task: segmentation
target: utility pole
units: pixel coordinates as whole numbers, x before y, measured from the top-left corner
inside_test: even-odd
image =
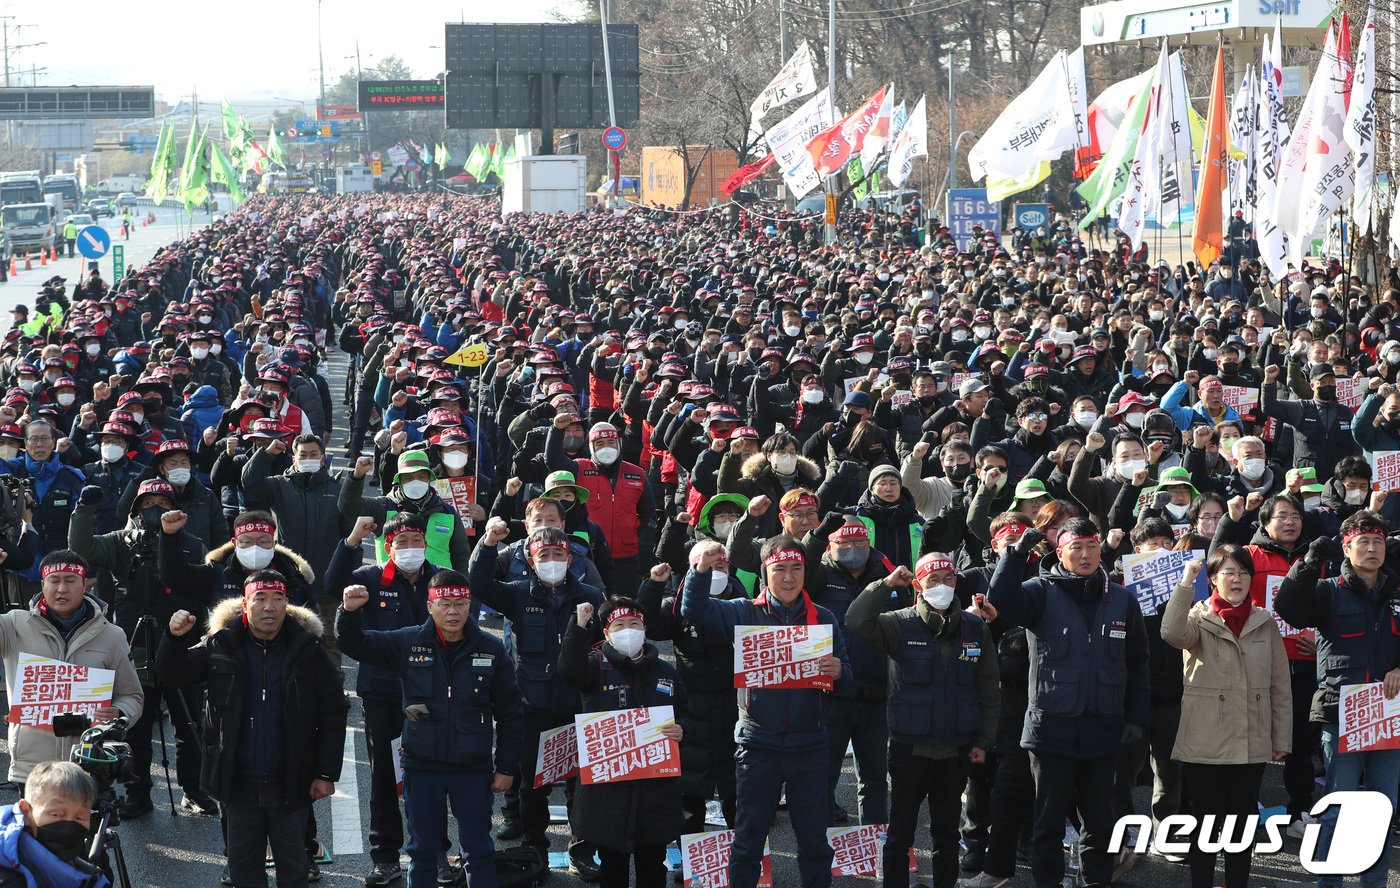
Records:
[[[780,50],[780,65],[785,64],[791,53],[789,26],[787,10],[787,0],[780,0],[779,5]],[[784,184],[783,188],[785,209],[789,212],[795,211],[796,199],[791,189]]]
[[[610,51],[607,27],[608,22],[607,7],[607,0],[599,0],[600,22],[609,113],[609,124],[613,127],[617,126],[612,74],[610,60]],[[609,159],[612,167],[613,183],[613,207],[617,206],[619,196],[620,160],[619,151],[609,150]]]
[[[317,0],[317,26],[318,48],[319,88],[316,120],[320,121],[324,112],[325,96],[324,61],[322,42],[322,0]]]
[[[828,85],[829,95],[834,107],[836,99],[835,88],[836,52],[836,0],[829,0],[828,45]],[[824,240],[827,245],[835,244],[837,240],[837,233],[834,208],[836,204],[835,184],[835,175],[825,179],[825,190],[827,197],[827,209]]]
[[[955,66],[951,48],[947,56],[948,73],[949,137],[949,189],[956,187],[957,176],[956,167],[956,140],[957,136],[956,117]]]

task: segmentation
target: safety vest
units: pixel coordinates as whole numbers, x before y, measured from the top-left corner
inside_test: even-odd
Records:
[[[454,567],[450,552],[450,543],[454,529],[455,513],[436,511],[426,516],[427,530],[425,534],[426,548],[426,561],[439,568],[450,569]],[[388,562],[389,558],[382,533],[375,541],[376,563],[382,566]],[[385,515],[385,522],[392,520],[399,512],[390,509]]]
[[[616,490],[592,459],[576,459],[578,470],[577,483],[589,492],[588,503],[589,516],[602,530],[615,558],[630,558],[639,555],[639,541],[640,521],[637,511],[646,483],[644,471],[638,466],[625,461],[618,462]]]
[[[749,598],[753,598],[755,594],[758,573],[740,568],[735,568],[735,576],[743,586]]]
[[[911,521],[908,525],[910,546],[908,560],[904,565],[912,570],[920,555],[924,533],[922,524],[916,521]],[[875,543],[876,531],[873,519],[865,516],[859,516],[859,520],[865,525],[868,533],[869,543],[872,548],[877,548]]]
[[[973,614],[961,612],[957,647],[944,662],[939,649],[939,643],[914,606],[891,613],[899,628],[899,647],[891,653],[888,662],[889,693],[887,711],[891,739],[915,746],[962,746],[970,742],[981,727],[981,709],[976,684],[976,673],[981,656],[996,657],[996,650],[982,651],[983,621]]]

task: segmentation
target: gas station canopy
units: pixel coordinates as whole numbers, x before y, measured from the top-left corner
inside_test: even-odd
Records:
[[[1157,41],[1164,37],[1185,38],[1185,43],[1214,43],[1221,31],[1226,43],[1256,43],[1281,20],[1285,45],[1316,43],[1336,7],[1332,0],[1225,0],[1203,3],[1177,0],[1114,0],[1081,8],[1081,43],[1086,46]]]

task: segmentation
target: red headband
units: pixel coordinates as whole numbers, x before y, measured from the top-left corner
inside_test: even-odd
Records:
[[[786,514],[799,508],[805,507],[818,508],[819,502],[816,496],[804,493],[797,498],[792,504],[790,508],[780,509],[781,514]]]
[[[1014,536],[1018,537],[1022,535],[1030,529],[1027,525],[1017,522],[1011,522],[998,529],[993,536],[992,542],[994,546],[1008,537]]]
[[[450,586],[430,587],[427,593],[427,600],[432,601],[440,599],[470,599],[471,595],[469,587],[462,585],[448,585]]]
[[[285,596],[287,595],[286,584],[279,580],[269,579],[253,580],[245,584],[244,589],[244,598],[253,596],[262,591],[273,591],[278,592]]]
[[[233,535],[238,536],[247,533],[266,533],[270,535],[275,535],[276,529],[274,525],[268,522],[259,520],[253,520],[240,524],[236,524],[233,529]]]
[[[640,620],[645,624],[645,618],[643,612],[639,609],[626,605],[622,605],[614,608],[609,614],[604,629],[608,628],[617,620],[627,617],[634,617]]]
[[[921,581],[933,572],[941,570],[954,570],[953,562],[950,559],[941,557],[927,557],[921,560],[916,569],[916,578]]]
[[[764,564],[765,568],[771,565],[786,562],[805,562],[805,553],[799,549],[791,548],[784,548],[776,551],[767,556],[764,560]]]
[[[423,532],[415,528],[407,527],[401,527],[399,529],[384,535],[384,541],[386,545],[391,544],[396,537],[406,532],[412,532],[419,533]]]
[[[44,565],[41,569],[41,579],[55,573],[73,573],[85,579],[87,576],[87,569],[84,564],[75,562],[57,562]]]
[[[1099,541],[1098,536],[1093,534],[1067,534],[1062,532],[1058,537],[1057,548],[1062,548],[1080,540],[1088,540]]]
[[[1344,545],[1349,543],[1354,539],[1360,536],[1367,535],[1375,535],[1384,538],[1385,534],[1378,530],[1370,528],[1355,528],[1342,534],[1342,542]]]
[[[869,537],[869,533],[864,525],[856,524],[844,524],[831,535],[830,539],[834,540],[857,539],[864,539],[868,541]]]
[[[569,547],[567,541],[559,542],[554,542],[541,539],[529,543],[529,551],[530,555],[537,558],[539,553],[543,550],[548,548],[561,549],[568,551]]]

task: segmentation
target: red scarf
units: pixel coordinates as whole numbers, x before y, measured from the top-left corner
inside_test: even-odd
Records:
[[[817,625],[818,621],[815,607],[804,588],[801,593],[804,612],[804,621],[806,625]],[[754,605],[758,607],[774,607],[781,608],[786,607],[774,599],[770,599],[765,591],[757,596],[753,601]]]
[[[1211,608],[1225,623],[1234,635],[1238,638],[1253,608],[1253,604],[1247,596],[1239,605],[1233,605],[1225,599],[1216,591],[1212,591],[1209,602]]]

